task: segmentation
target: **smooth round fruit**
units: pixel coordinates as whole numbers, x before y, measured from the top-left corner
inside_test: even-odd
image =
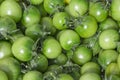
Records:
[[[112,0],[111,4],[111,8],[110,6],[111,10],[110,8],[112,18],[116,20],[116,21],[120,21],[120,17],[119,12],[120,14],[120,8],[119,10],[120,4],[119,6],[120,2],[119,0]]]
[[[6,57],[8,58],[1,59],[0,62],[0,70],[4,71],[7,75],[8,79],[9,80],[17,80],[18,76],[19,76],[21,71],[21,67],[19,61],[12,57]],[[0,78],[1,80],[1,76]]]
[[[25,74],[23,77],[23,80],[43,80],[42,75],[43,74],[37,71],[29,71],[26,73]]]
[[[22,23],[26,28],[34,24],[36,24],[40,22],[41,16],[41,15],[38,8],[34,6],[31,5],[29,6],[24,10],[21,22],[22,22]]]
[[[10,42],[4,41],[0,41],[0,59],[4,59],[2,58],[13,56],[11,48],[12,46]]]
[[[87,62],[89,63],[85,63],[81,68],[81,72],[80,70],[81,74],[90,73],[95,73],[100,74],[100,68],[99,64],[98,64],[94,62]]]
[[[75,80],[72,78],[73,77],[68,74],[67,74],[61,73],[63,74],[59,74],[57,78],[57,80]]]
[[[8,80],[8,79],[7,75],[4,71],[0,70],[0,79],[3,80]]]
[[[61,33],[59,37],[59,41],[63,49],[68,50],[69,50],[75,47],[80,44],[80,39],[79,35],[73,30],[67,29],[65,30]]]
[[[103,21],[107,18],[108,14],[108,11],[105,4],[104,6],[104,3],[100,2],[96,2],[94,3],[95,2],[91,3],[90,7],[89,8],[89,14],[95,17],[98,22],[102,22]]]
[[[53,37],[49,37],[47,38],[43,41],[42,50],[43,54],[49,59],[54,59],[58,57],[61,53],[62,49],[59,42],[54,38]]]
[[[26,36],[18,38],[14,43],[13,42],[12,49],[13,54],[18,60],[23,61],[28,61],[32,59],[33,53],[33,49],[34,41],[30,38]]]
[[[94,35],[97,31],[98,25],[96,19],[92,16],[89,15],[84,17],[83,18],[80,23],[81,24],[79,24],[75,26],[75,30],[80,36],[80,37],[84,38],[88,38]]]
[[[86,0],[71,0],[69,4],[69,11],[70,15],[74,16],[75,17],[80,17],[85,14],[88,10],[88,1]]]
[[[38,5],[42,3],[44,1],[42,0],[29,0],[30,3],[34,5]]]
[[[98,59],[98,63],[102,66],[103,69],[107,69],[106,68],[110,63],[118,61],[117,60],[118,56],[118,52],[114,50],[103,50],[103,51],[99,53]]]
[[[16,21],[14,22],[19,22],[22,16],[22,8],[21,7],[16,1],[12,0],[5,0],[1,3],[0,8],[0,16],[2,17],[9,16],[14,20]]]
[[[68,28],[67,21],[68,19],[69,21],[69,17],[67,13],[65,12],[58,12],[57,14],[56,12],[53,18],[53,25],[54,25],[56,29],[61,30]]]
[[[87,74],[83,74],[80,78],[79,80],[102,80],[100,76],[98,74],[94,73],[85,73]]]
[[[92,59],[92,51],[90,49],[83,46],[80,46],[76,48],[73,54],[72,59],[76,64],[81,65],[82,65],[86,63]]]
[[[108,30],[104,30],[103,33],[102,31],[99,37],[99,44],[102,49],[115,49],[117,46],[117,42],[118,42],[120,37],[118,31],[114,29],[106,29]]]
[[[59,8],[63,9],[62,8],[64,4],[64,1],[62,0],[44,0],[43,4],[45,9],[47,13],[52,14],[58,11],[59,13]]]

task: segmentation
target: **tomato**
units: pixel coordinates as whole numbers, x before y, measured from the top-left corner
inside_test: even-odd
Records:
[[[120,75],[120,71],[117,63],[115,61],[114,63],[110,63],[106,68],[105,73],[106,77],[109,78],[112,76],[110,75]]]
[[[38,40],[37,39],[42,37],[43,33],[42,29],[42,25],[38,24],[34,24],[30,26],[25,30],[25,35],[28,36],[34,40]]]
[[[82,75],[79,80],[102,80],[100,76],[98,74],[94,73],[86,73]]]
[[[50,61],[49,63],[57,64],[58,65],[64,65],[67,61],[68,60],[66,55],[63,53],[61,53],[58,57]]]
[[[43,31],[46,33],[44,34],[53,35],[56,33],[56,29],[53,24],[52,18],[50,17],[42,17],[41,21],[42,27],[43,25]]]
[[[69,11],[72,16],[76,17],[80,17],[85,14],[88,10],[88,6],[89,2],[88,4],[89,1],[85,0],[71,0],[69,4]]]
[[[103,51],[99,53],[98,59],[98,63],[102,66],[103,69],[107,69],[106,68],[110,63],[118,61],[117,60],[118,56],[118,52],[114,50],[103,50]]]
[[[23,77],[23,80],[43,80],[42,75],[43,74],[37,71],[29,71],[26,73],[25,74]]]
[[[12,47],[12,52],[13,54],[18,60],[23,61],[28,61],[32,59],[33,53],[33,48],[32,50],[34,43],[34,41],[30,38],[25,36],[23,37],[18,38],[13,44]]]
[[[21,70],[20,64],[15,58],[11,57],[6,57],[8,58],[1,59],[0,62],[0,70],[4,71],[7,75],[8,76],[8,80],[17,80]],[[0,79],[1,79],[1,78],[0,77]]]
[[[118,4],[120,4],[119,0],[112,0],[111,5],[111,7],[110,11],[111,9],[111,14],[112,18],[116,20],[116,21],[120,21],[120,17],[119,12],[120,14],[120,8],[119,10],[120,5]]]
[[[32,5],[30,5],[24,10],[23,15],[21,21],[24,26],[27,27],[31,26],[32,25],[40,22],[41,15],[38,8]]]
[[[89,62],[85,63],[81,68],[81,72],[80,70],[81,74],[90,73],[96,73],[100,74],[100,68],[99,64],[98,64],[94,62]]]
[[[55,13],[55,15],[53,17],[53,25],[57,28],[55,29],[62,30],[68,28],[67,21],[68,19],[69,21],[69,17],[67,13],[65,12],[57,12],[59,13]]]
[[[34,5],[38,5],[42,3],[44,1],[42,0],[29,0],[30,3]]]
[[[120,55],[118,55],[117,62],[119,69],[120,67]]]
[[[88,38],[92,36],[96,33],[98,26],[96,19],[92,16],[89,15],[84,17],[83,18],[81,21],[80,23],[79,21],[79,24],[75,26],[75,31],[83,38]]]
[[[80,47],[77,47],[73,53],[72,59],[74,62],[75,63],[79,65],[82,65],[88,62],[92,59],[92,51],[90,49],[83,46],[78,46]]]
[[[59,37],[59,41],[63,49],[68,50],[69,50],[75,47],[80,44],[80,39],[79,35],[73,30],[67,29],[61,33]]]
[[[106,7],[105,3],[99,2],[94,2],[96,3],[91,3],[89,9],[89,14],[95,17],[98,22],[102,22],[103,21],[107,18],[108,14],[108,11]]]
[[[0,6],[0,15],[1,17],[10,16],[13,20],[14,18],[15,22],[19,22],[22,16],[22,8],[21,7],[16,1],[12,0],[6,0],[2,2]]]
[[[39,10],[42,17],[46,17],[45,16],[47,17],[47,13],[44,8],[43,3],[39,5],[37,5],[37,7]]]
[[[43,4],[45,9],[47,13],[52,14],[56,12],[57,11],[59,11],[59,7],[61,10],[64,4],[64,1],[62,0],[44,0]]]
[[[13,32],[17,29],[15,21],[11,18],[9,17],[4,17],[0,18],[0,33],[5,37],[7,37],[7,33],[9,34],[13,34],[11,33]]]
[[[119,40],[119,34],[117,30],[111,29],[106,29],[108,30],[104,30],[103,33],[102,31],[99,37],[99,44],[102,49],[115,49],[117,47],[117,43]]]
[[[2,41],[4,40],[0,41],[0,59],[4,59],[2,58],[13,56],[11,48],[12,46],[10,42],[6,41]]]
[[[74,80],[71,75],[63,73],[61,74],[59,74],[56,80]]]
[[[102,31],[107,29],[111,29],[110,28],[118,30],[118,25],[116,21],[109,17],[109,18],[106,19],[99,24],[99,29],[98,30]]]
[[[48,61],[46,57],[42,54],[39,54],[30,61],[30,65],[29,66],[33,69],[41,72],[45,72],[47,70],[48,66]]]
[[[58,57],[61,53],[62,49],[59,42],[54,38],[53,37],[49,37],[47,38],[43,41],[42,50],[43,54],[49,59],[53,59]]]
[[[71,0],[65,0],[63,1],[67,4],[69,4]]]
[[[0,70],[0,79],[3,80],[8,80],[7,74],[3,71]]]

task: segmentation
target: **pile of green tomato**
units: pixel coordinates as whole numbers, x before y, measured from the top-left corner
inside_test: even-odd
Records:
[[[120,80],[120,0],[0,0],[0,80]]]

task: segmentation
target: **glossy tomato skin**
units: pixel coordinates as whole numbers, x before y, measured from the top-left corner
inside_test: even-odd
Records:
[[[61,33],[59,37],[59,41],[61,45],[64,50],[69,50],[75,47],[80,44],[80,39],[79,35],[73,30],[67,29],[65,30]]]
[[[23,80],[43,80],[42,75],[42,73],[38,71],[29,71],[26,73],[25,74],[23,77]]]
[[[54,38],[53,37],[50,37],[46,38],[43,42],[43,44],[42,47],[43,45],[42,50],[43,54],[49,59],[53,59],[58,57],[61,53],[62,49],[59,42]]]
[[[44,1],[42,0],[29,0],[30,3],[34,5],[38,5],[42,3]]]
[[[84,38],[88,38],[92,36],[96,33],[98,26],[96,19],[92,16],[89,15],[84,17],[83,18],[80,24],[79,24],[75,26],[75,30],[80,36],[80,37]]]
[[[53,18],[53,25],[57,28],[55,29],[62,30],[68,28],[67,21],[68,19],[69,21],[69,17],[67,13],[65,12],[59,12],[55,14]]]
[[[120,36],[119,38],[119,34],[117,30],[113,29],[106,29],[108,30],[104,30],[103,33],[102,31],[99,37],[99,44],[102,49],[115,49],[117,46],[117,41],[118,43]]]
[[[111,5],[111,14],[112,18],[116,20],[116,21],[120,21],[120,17],[119,12],[120,14],[120,8],[119,10],[120,6],[119,3],[120,5],[120,1],[118,0],[112,0]]]
[[[12,51],[11,49],[12,45],[10,42],[4,41],[0,41],[0,59],[4,59],[2,58],[13,56]]]
[[[12,52],[13,54],[18,60],[23,61],[28,61],[32,59],[33,54],[33,50],[32,50],[34,43],[34,41],[30,38],[25,36],[23,37],[18,38],[13,44],[12,47]]]
[[[2,2],[0,8],[0,16],[2,17],[6,16],[10,16],[11,18],[15,20],[15,22],[21,21],[20,20],[22,16],[22,8],[21,7],[16,1],[12,0],[6,0]]]
[[[61,7],[62,8],[64,4],[64,1],[62,0],[44,0],[43,4],[45,9],[47,13],[52,14],[56,12],[57,10],[58,12],[58,6],[60,8]]]
[[[86,0],[71,0],[69,4],[69,12],[72,16],[77,17],[79,17],[83,15],[87,12],[88,8],[88,1]]]
[[[8,58],[1,59],[0,62],[0,70],[4,71],[7,75],[8,79],[9,80],[17,80],[19,75],[20,75],[21,67],[19,61],[12,57],[6,57]]]
[[[41,16],[41,15],[38,8],[32,5],[30,5],[24,10],[23,15],[21,21],[24,26],[27,27],[28,27],[32,25],[40,22]]]
[[[59,74],[57,80],[74,80],[71,75],[63,73],[61,74]]]
[[[98,74],[94,73],[86,73],[82,75],[79,80],[102,80],[100,76]]]
[[[118,56],[118,52],[114,50],[112,50],[108,49],[110,50],[103,50],[103,51],[99,53],[98,59],[98,63],[102,66],[103,69],[107,69],[106,68],[110,63],[118,61],[117,60]]]
[[[77,65],[82,65],[88,62],[92,59],[92,51],[90,49],[83,46],[78,46],[80,47],[77,47],[73,53],[72,59],[74,63],[79,64]]]
[[[89,14],[95,17],[98,22],[102,22],[103,21],[107,18],[108,14],[108,11],[104,4],[105,3],[99,2],[93,2],[92,4],[92,1],[89,9]]]
[[[8,76],[7,75],[4,71],[0,70],[0,76],[1,80],[8,80]]]

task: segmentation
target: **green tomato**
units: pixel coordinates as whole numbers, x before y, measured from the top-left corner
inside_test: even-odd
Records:
[[[79,80],[102,80],[100,76],[98,74],[94,73],[86,73],[82,75]]]
[[[25,35],[33,39],[33,40],[37,40],[37,39],[42,37],[43,33],[42,29],[42,25],[38,24],[34,24],[32,25],[27,28],[26,27],[25,34]]]
[[[34,41],[30,38],[25,36],[20,38],[19,38],[13,43],[12,48],[12,52],[13,54],[18,60],[23,61],[28,61],[32,59],[33,54],[33,50],[32,50],[34,43]]]
[[[111,5],[111,14],[112,18],[116,20],[116,21],[120,21],[120,17],[119,12],[120,14],[120,8],[119,10],[120,4],[119,6],[120,2],[119,0],[112,0]]]
[[[80,44],[80,39],[79,35],[73,30],[67,29],[61,33],[59,37],[59,41],[63,49],[68,50],[69,50],[75,47]]]
[[[56,80],[74,80],[71,75],[63,73],[58,75]]]
[[[108,29],[103,31],[102,31],[99,37],[99,44],[102,49],[115,49],[117,47],[117,43],[119,40],[119,36],[120,38],[118,31],[114,29]]]
[[[106,67],[105,72],[106,77],[109,78],[112,76],[110,75],[115,75],[119,76],[120,75],[120,71],[117,63],[113,62],[115,63],[111,63]]]
[[[2,58],[13,56],[11,48],[12,46],[10,42],[6,41],[2,41],[4,40],[0,41],[0,59],[4,59]]]
[[[49,37],[47,38],[43,41],[42,50],[43,54],[49,59],[54,59],[58,57],[61,53],[62,49],[59,42],[54,38],[53,37]]]
[[[42,54],[38,54],[37,56],[33,58],[30,62],[30,67],[35,70],[37,70],[41,72],[45,72],[47,70],[48,66],[48,59]]]
[[[81,21],[81,23],[75,26],[75,30],[80,36],[80,37],[84,38],[88,38],[92,36],[96,33],[98,26],[96,19],[92,16],[89,15],[84,17],[83,18]]]
[[[4,33],[12,34],[12,32],[13,32],[17,29],[15,21],[11,18],[9,17],[1,17],[0,20],[0,33],[3,34],[4,37]]]
[[[95,73],[100,74],[100,68],[99,64],[98,64],[94,62],[89,62],[85,63],[81,68],[81,72],[80,70],[81,74],[90,73]]]
[[[107,69],[106,68],[110,63],[118,61],[117,60],[118,56],[118,52],[114,50],[103,50],[103,51],[99,53],[98,60],[99,65],[100,64],[103,69]]]
[[[44,5],[44,9],[45,9],[47,13],[52,14],[56,12],[57,10],[58,12],[60,7],[62,10],[62,8],[64,4],[64,1],[62,0],[44,0],[43,5]]]
[[[108,18],[106,19],[99,24],[99,29],[98,30],[102,31],[108,29],[116,29],[117,30],[119,28],[117,22],[111,18]]]
[[[42,3],[44,1],[42,0],[29,0],[30,3],[34,5],[38,5]]]
[[[102,22],[103,21],[107,18],[108,14],[108,12],[107,8],[104,7],[107,6],[103,4],[105,3],[99,2],[94,2],[96,3],[91,3],[90,6],[89,10],[89,14],[95,17],[98,22]]]
[[[40,22],[41,16],[41,15],[38,8],[32,5],[30,5],[24,10],[23,14],[21,22],[22,22],[22,23],[26,28],[32,25]]]
[[[1,3],[0,8],[0,16],[2,17],[9,16],[14,20],[16,21],[14,22],[19,22],[22,16],[22,8],[21,7],[16,1],[12,0],[5,0]]]
[[[41,22],[41,23],[43,27],[43,31],[45,34],[54,35],[56,33],[56,29],[53,24],[52,18],[47,16],[48,17],[42,17]]]
[[[29,71],[26,73],[25,74],[23,77],[23,80],[43,80],[43,78],[42,73],[41,73],[38,71]]]
[[[80,17],[85,14],[88,10],[88,2],[90,1],[84,0],[71,0],[69,4],[69,12],[72,16],[76,17]]]
[[[8,76],[7,75],[4,71],[0,70],[0,79],[3,80],[8,80]]]
[[[88,62],[92,59],[92,51],[90,49],[83,46],[78,46],[80,47],[77,47],[73,53],[72,59],[74,63],[79,64],[77,65],[82,65]]]
[[[68,28],[67,21],[69,18],[68,14],[65,12],[57,12],[59,13],[55,13],[55,15],[53,17],[53,25],[54,25],[56,29],[61,30]]]
[[[8,80],[17,80],[19,75],[20,75],[21,68],[20,64],[15,58],[11,57],[6,57],[8,58],[1,59],[0,62],[0,70],[4,71],[7,75],[8,76]],[[1,76],[0,78],[1,80]],[[2,80],[3,80],[3,79],[2,78]]]

